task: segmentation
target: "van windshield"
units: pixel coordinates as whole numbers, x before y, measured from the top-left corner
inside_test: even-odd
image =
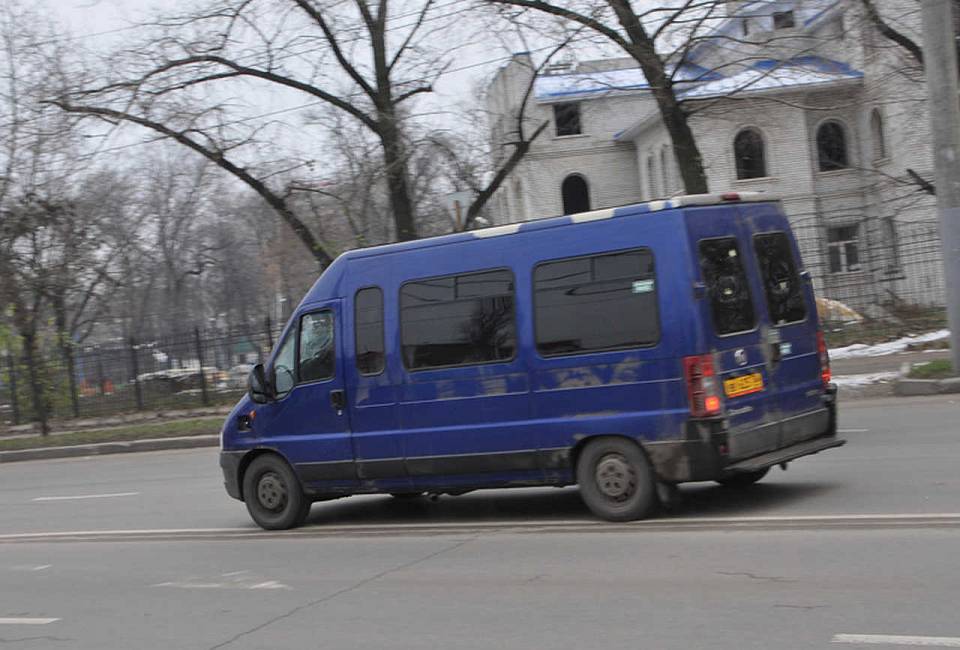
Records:
[[[699,255],[701,268],[711,305],[712,318],[716,334],[723,336],[751,330],[756,326],[756,320],[747,279],[736,239],[732,237],[726,238],[704,239],[699,242]]]

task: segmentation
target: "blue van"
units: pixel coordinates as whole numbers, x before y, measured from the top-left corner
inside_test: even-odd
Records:
[[[616,522],[646,517],[658,504],[658,487],[711,479],[727,485],[749,485],[774,466],[845,443],[836,437],[836,396],[809,275],[803,270],[794,236],[778,202],[755,193],[688,196],[351,251],[331,263],[295,310],[267,364],[251,371],[249,393],[235,407],[223,426],[220,459],[228,495],[243,500],[256,524],[271,530],[302,525],[313,502],[356,494],[460,494],[479,488],[578,484],[584,503],[598,516]]]

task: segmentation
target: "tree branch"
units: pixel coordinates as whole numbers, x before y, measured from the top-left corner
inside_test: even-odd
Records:
[[[62,100],[48,100],[44,102],[58,107],[67,112],[91,115],[104,118],[134,123],[154,131],[174,140],[198,153],[243,182],[264,199],[287,223],[312,254],[319,264],[324,267],[332,261],[332,257],[314,237],[306,226],[279,195],[270,190],[263,182],[253,176],[243,168],[226,159],[221,152],[206,147],[184,134],[155,121],[113,109],[72,105]]]
[[[595,19],[567,9],[555,6],[541,0],[485,0],[490,3],[495,4],[513,6],[538,10],[547,13],[581,24],[607,37],[625,50],[630,50],[630,45],[620,33]]]
[[[394,68],[404,53],[411,43],[414,37],[424,22],[426,15],[435,0],[426,0],[419,14],[416,22],[413,26],[403,42],[396,52],[387,66],[388,72],[392,72]]]
[[[321,12],[315,9],[309,0],[292,0],[304,10],[320,27],[334,55],[342,68],[361,88],[371,99],[375,99],[377,94],[375,90],[346,57],[333,31],[323,17]]]
[[[872,0],[860,0],[866,12],[868,19],[875,25],[882,35],[902,47],[923,67],[924,61],[922,48],[916,44],[913,40],[895,29],[885,22],[874,5]]]

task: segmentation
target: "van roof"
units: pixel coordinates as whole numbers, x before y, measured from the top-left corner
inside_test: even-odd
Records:
[[[340,257],[349,259],[362,258],[455,243],[476,239],[495,237],[556,227],[565,225],[678,208],[747,202],[766,202],[779,201],[779,197],[761,192],[726,192],[720,193],[681,195],[667,199],[651,201],[555,217],[519,222],[409,241],[394,243],[348,251]]]

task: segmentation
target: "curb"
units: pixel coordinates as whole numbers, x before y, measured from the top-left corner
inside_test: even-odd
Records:
[[[49,447],[0,452],[0,463],[34,460],[39,460],[150,451],[184,449],[219,446],[219,434],[123,441],[54,447]]]
[[[911,368],[911,364],[904,364],[898,377],[894,382],[894,394],[898,396],[918,396],[960,393],[960,377],[954,377],[942,379],[908,379],[907,375]]]

